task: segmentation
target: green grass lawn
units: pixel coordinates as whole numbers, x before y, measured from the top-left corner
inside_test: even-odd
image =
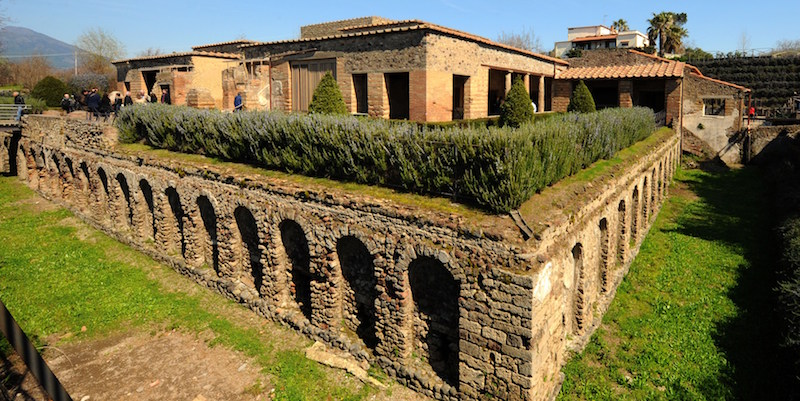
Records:
[[[204,334],[211,333],[211,343],[229,347],[254,358],[273,379],[276,400],[305,400],[328,399],[355,400],[362,399],[375,390],[365,385],[359,389],[340,386],[328,378],[323,368],[303,356],[301,348],[311,342],[290,331],[288,337],[295,336],[293,348],[278,344],[258,327],[239,323],[229,318],[231,308],[241,308],[232,302],[205,290],[190,293],[164,287],[163,282],[189,281],[171,270],[159,265],[146,256],[77,221],[67,210],[51,206],[19,182],[17,177],[0,177],[0,297],[26,333],[39,346],[68,341],[97,338],[117,332],[135,329],[156,331],[172,329]],[[4,353],[9,351],[7,342],[1,340]]]
[[[781,368],[786,365],[781,356],[774,312],[772,222],[758,171],[747,169],[711,173],[698,170],[679,171],[667,202],[659,215],[602,323],[583,352],[572,359],[563,370],[566,376],[559,400],[619,400],[786,399],[781,380],[788,379]]]

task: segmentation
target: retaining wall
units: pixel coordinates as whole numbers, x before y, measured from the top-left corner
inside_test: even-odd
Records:
[[[116,150],[101,126],[79,121],[29,116],[15,151],[7,134],[1,142],[5,156],[16,151],[17,172],[21,180],[47,198],[64,205],[86,221],[267,318],[286,324],[312,338],[345,351],[360,361],[378,365],[399,382],[426,395],[443,400],[475,400],[493,397],[510,400],[542,400],[554,397],[560,387],[560,370],[571,348],[581,348],[601,318],[661,204],[679,159],[678,135],[668,134],[621,170],[578,187],[558,184],[538,196],[553,201],[521,216],[535,229],[528,240],[508,216],[464,216],[417,207],[341,190],[234,172],[224,167],[130,154]],[[571,202],[569,207],[558,207],[562,200]]]

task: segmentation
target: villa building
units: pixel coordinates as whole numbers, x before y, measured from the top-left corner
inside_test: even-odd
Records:
[[[597,26],[575,27],[568,28],[568,37],[567,41],[555,42],[555,57],[564,58],[569,51],[573,49],[584,50],[609,49],[622,48],[643,48],[649,46],[649,41],[647,36],[641,32],[636,30],[629,30],[620,32],[602,25]]]

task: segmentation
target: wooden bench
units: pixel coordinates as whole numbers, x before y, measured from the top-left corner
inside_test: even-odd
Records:
[[[23,111],[31,109],[29,105],[4,104],[0,104],[0,121],[18,121],[21,116],[19,109],[21,107]]]

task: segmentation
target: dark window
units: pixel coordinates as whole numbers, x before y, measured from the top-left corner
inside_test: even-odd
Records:
[[[704,99],[704,115],[723,116],[725,115],[725,99],[712,98],[710,99]]]
[[[353,85],[356,101],[356,113],[368,114],[368,109],[367,74],[353,74],[352,77],[353,81]]]
[[[409,73],[405,73],[389,73],[385,74],[386,87],[389,104],[389,119],[409,119]]]

